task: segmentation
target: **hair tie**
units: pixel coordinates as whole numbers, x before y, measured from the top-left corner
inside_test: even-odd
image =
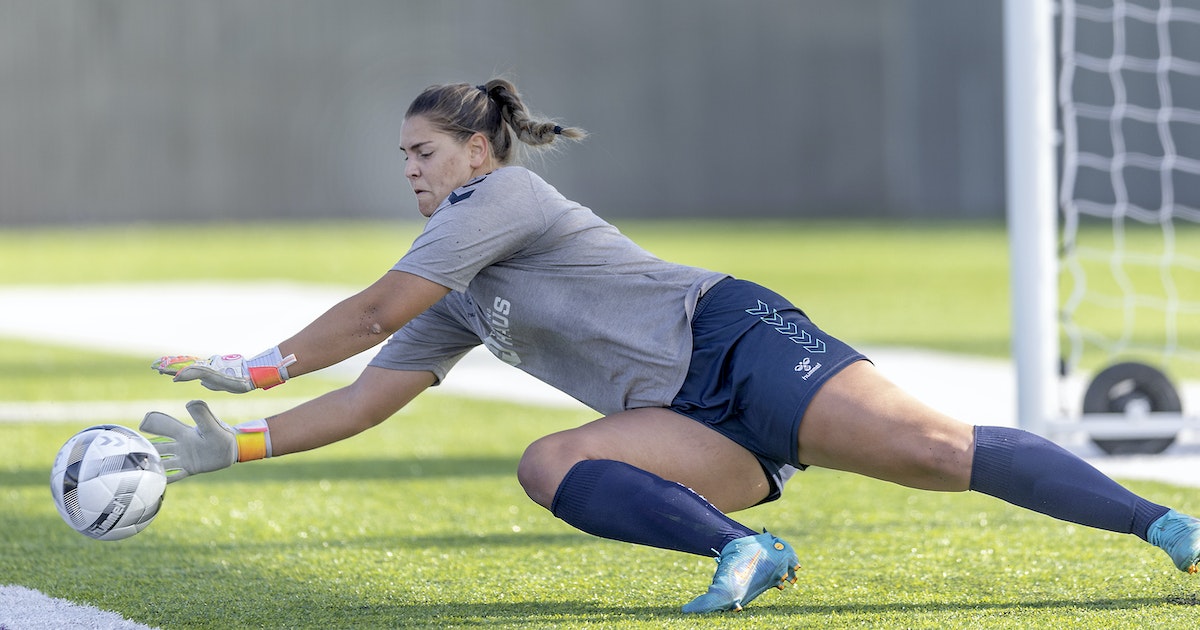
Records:
[[[488,95],[488,89],[483,85],[478,85],[475,87],[486,95],[487,93]]]
[[[561,135],[563,131],[563,127],[559,126],[560,125],[555,125],[553,128],[553,133],[556,135]]]

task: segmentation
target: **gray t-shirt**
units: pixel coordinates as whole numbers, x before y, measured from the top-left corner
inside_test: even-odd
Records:
[[[509,166],[469,182],[441,203],[407,254],[393,268],[431,280],[453,290],[446,297],[394,334],[370,364],[388,369],[433,371],[439,382],[466,352],[481,342],[498,358],[561,390],[604,415],[639,407],[669,405],[686,377],[692,345],[690,318],[699,295],[726,276],[712,271],[666,262],[648,253],[589,210],[563,197],[558,191],[528,169]]]

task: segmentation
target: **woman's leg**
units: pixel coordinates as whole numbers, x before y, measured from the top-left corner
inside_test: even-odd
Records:
[[[806,464],[854,472],[916,488],[949,491],[975,490],[1056,518],[1111,531],[1134,534],[1163,547],[1183,570],[1189,570],[1200,550],[1200,524],[1193,538],[1172,544],[1154,539],[1154,526],[1169,510],[1135,495],[1081,459],[1045,439],[1025,431],[1003,427],[974,427],[954,420],[927,407],[882,377],[870,363],[858,362],[829,380],[813,399],[801,423],[798,437],[800,458]]]
[[[719,554],[718,569],[707,591],[684,606],[683,612],[698,613],[738,609],[768,589],[795,582],[799,563],[795,551],[785,542],[766,532],[759,534],[726,516],[720,509],[735,510],[755,505],[769,495],[770,487],[760,462],[749,451],[708,427],[666,409],[641,409],[612,415],[581,427],[542,438],[528,448],[518,467],[518,476],[530,497],[573,526],[602,537],[704,555]]]
[[[883,377],[870,362],[860,361],[848,366],[827,381],[809,404],[799,428],[799,459],[803,464],[852,472],[919,489],[942,491],[965,491],[970,487],[974,448],[973,427],[935,411]]]
[[[666,409],[648,408],[619,413],[536,441],[527,449],[518,467],[518,479],[531,498],[580,530],[607,538],[706,555],[723,548],[729,541],[755,533],[722,513],[755,505],[768,495],[769,485],[760,463],[749,451],[703,425]]]
[[[723,511],[735,511],[755,505],[766,497],[770,489],[764,472],[756,457],[744,448],[706,426],[665,408],[644,408],[619,413],[539,439],[528,447],[518,467],[518,477],[529,496],[536,502],[548,508],[563,478],[578,461],[608,459],[623,462],[694,489]]]

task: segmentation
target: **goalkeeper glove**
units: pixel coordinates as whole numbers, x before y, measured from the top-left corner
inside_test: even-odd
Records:
[[[277,346],[250,359],[238,354],[212,356],[207,359],[191,356],[163,356],[150,366],[162,374],[173,375],[176,382],[199,380],[203,386],[211,390],[235,393],[243,393],[258,389],[267,389],[283,383],[289,378],[286,368],[296,362],[294,354],[283,358]]]
[[[185,406],[195,422],[195,426],[189,426],[166,414],[159,412],[148,412],[140,424],[140,430],[168,439],[152,442],[163,461],[168,483],[180,480],[194,474],[209,472],[226,468],[237,462],[244,462],[271,456],[271,445],[268,427],[265,419],[254,420],[232,427],[214,417],[204,401],[194,400]]]

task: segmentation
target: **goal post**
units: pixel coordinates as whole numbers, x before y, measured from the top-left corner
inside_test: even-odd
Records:
[[[1006,187],[1012,305],[1012,350],[1016,372],[1018,424],[1037,433],[1047,433],[1046,421],[1059,414],[1056,397],[1058,356],[1056,244],[1057,223],[1056,110],[1054,94],[1055,58],[1052,0],[1006,0],[1003,19],[1005,62]]]
[[[1200,45],[1200,0],[1004,0],[1006,184],[1012,303],[1012,350],[1016,373],[1018,425],[1060,440],[1089,439],[1107,452],[1153,453],[1166,449],[1181,431],[1200,429],[1200,417],[1186,415],[1178,392],[1161,367],[1180,359],[1200,368]],[[1105,354],[1082,397],[1064,386],[1066,373],[1078,369],[1085,347]],[[1094,326],[1082,316],[1100,313],[1104,325]],[[1138,240],[1153,240],[1153,251],[1136,250]],[[1099,234],[1105,242],[1097,246],[1084,241]]]

